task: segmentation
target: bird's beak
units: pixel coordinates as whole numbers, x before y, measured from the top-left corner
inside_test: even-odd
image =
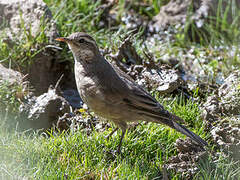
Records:
[[[66,37],[60,37],[55,39],[57,41],[66,42],[70,42],[72,40]]]

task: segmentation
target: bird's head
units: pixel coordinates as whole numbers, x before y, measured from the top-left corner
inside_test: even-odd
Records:
[[[76,61],[84,61],[88,63],[90,63],[98,58],[94,58],[100,54],[98,47],[95,40],[89,35],[85,33],[81,32],[76,32],[78,33],[74,33],[67,37],[60,37],[55,40],[59,41],[66,42],[71,50],[73,54]]]

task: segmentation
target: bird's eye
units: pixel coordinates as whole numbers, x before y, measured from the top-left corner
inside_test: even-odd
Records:
[[[84,43],[86,41],[84,39],[80,39],[79,42],[80,43]]]

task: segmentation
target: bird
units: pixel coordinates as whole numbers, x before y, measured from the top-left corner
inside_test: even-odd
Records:
[[[117,126],[109,135],[110,136],[120,128],[122,131],[120,141],[117,148],[117,152],[120,153],[123,139],[130,122],[143,121],[152,122],[166,125],[189,137],[203,148],[209,144],[197,135],[189,130],[178,122],[184,122],[181,118],[166,110],[164,108],[161,104],[142,87],[135,82],[132,78],[122,71],[115,67],[102,56],[100,52],[97,44],[94,38],[88,34],[83,32],[76,32],[66,37],[62,37],[56,38],[57,41],[66,42],[74,57],[74,71],[77,89],[84,102],[95,114],[105,119],[112,121]]]

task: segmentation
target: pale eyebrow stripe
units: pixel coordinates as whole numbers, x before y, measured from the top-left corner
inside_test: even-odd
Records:
[[[95,41],[94,38],[90,37],[92,36],[86,35],[80,35],[80,37],[92,40],[93,41]]]
[[[89,38],[89,36],[82,36],[80,37],[84,38],[85,41],[89,43],[94,44],[96,47],[97,45],[94,39],[93,38]]]

